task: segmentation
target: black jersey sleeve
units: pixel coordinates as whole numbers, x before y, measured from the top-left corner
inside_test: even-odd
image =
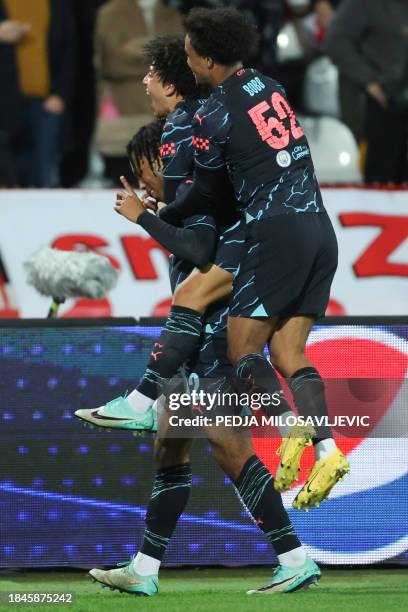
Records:
[[[195,162],[197,166],[210,170],[216,170],[222,168],[226,165],[225,147],[231,127],[231,116],[226,107],[224,97],[221,92],[218,94],[212,94],[205,104],[196,113],[194,117],[192,142],[194,147]]]
[[[217,234],[215,222],[211,222],[208,217],[194,218],[182,228],[176,227],[167,223],[149,212],[145,210],[139,217],[138,222],[148,233],[173,254],[182,259],[190,262],[197,267],[201,267],[212,261],[217,241]]]
[[[161,141],[160,154],[163,165],[164,193],[166,203],[172,202],[175,198],[177,189],[181,182],[192,176],[194,167],[194,150],[192,142],[193,126],[193,119],[195,111],[200,105],[198,101],[194,101],[188,102],[184,101],[178,104],[175,109],[168,117],[164,126]]]
[[[177,199],[161,210],[160,215],[161,219],[173,224],[178,224],[184,219],[189,216],[204,213],[210,214],[213,213],[217,203],[223,200],[227,191],[228,180],[224,169],[220,168],[216,171],[207,169],[197,166],[195,170],[193,183],[190,189],[182,192]]]
[[[176,195],[178,188],[180,184],[179,182],[172,180],[165,180],[164,183],[164,200],[166,203],[170,203],[174,201],[176,199]]]
[[[194,214],[213,212],[217,203],[230,197],[231,190],[230,183],[226,173],[224,148],[231,126],[230,113],[226,110],[222,99],[213,94],[197,111],[194,116],[192,128],[193,133],[192,142],[194,149],[195,168],[193,185],[189,191],[177,196],[175,200],[161,212],[160,217],[170,223],[177,224],[183,219]]]

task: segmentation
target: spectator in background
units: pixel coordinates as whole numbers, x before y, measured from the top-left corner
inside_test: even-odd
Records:
[[[313,0],[313,11],[316,17],[316,22],[320,33],[320,37],[324,38],[329,27],[334,18],[336,9],[342,0]]]
[[[359,85],[342,72],[339,72],[339,99],[342,121],[348,126],[357,142],[361,144],[364,139],[365,94]],[[325,51],[325,42],[328,31],[335,17],[338,8],[342,0],[314,0],[313,5],[313,13],[315,17],[317,30],[316,37],[321,51]]]
[[[312,0],[312,11],[305,21],[306,45],[308,49],[317,55],[312,60],[313,77],[317,78],[317,66],[323,66],[318,60],[326,56],[325,42],[329,29],[335,17],[338,8],[342,0]],[[331,106],[333,111],[339,110],[341,119],[351,131],[357,143],[362,143],[364,132],[364,118],[365,98],[364,93],[359,86],[345,75],[339,72],[337,80],[336,97],[335,106]],[[309,97],[314,94],[310,88],[307,93]],[[321,108],[330,108],[330,105],[326,106],[324,101]],[[338,112],[329,112],[334,116],[338,116]],[[316,91],[316,96],[321,95]]]
[[[310,13],[311,7],[310,0],[285,0],[284,4],[285,8],[284,17],[287,26],[291,26],[299,43],[300,49],[300,53],[295,57],[291,57],[278,64],[276,73],[272,76],[282,83],[286,91],[287,97],[293,107],[300,113],[303,109],[303,96],[305,73],[308,64],[311,58],[311,54],[303,32],[304,26],[304,18]]]
[[[221,0],[164,0],[164,4],[170,7],[174,8],[184,14],[187,14],[192,8],[197,7],[214,8],[226,5],[228,3]]]
[[[154,36],[181,34],[183,29],[180,15],[177,10],[166,6],[160,0],[110,0],[98,12],[95,39],[96,62],[101,82],[100,93],[101,115],[98,123],[97,138],[99,149],[105,160],[105,175],[116,185],[119,176],[129,174],[128,162],[125,153],[129,136],[152,119],[150,106],[142,81],[148,69],[143,50],[145,44]]]
[[[3,6],[0,2],[0,81],[1,85],[0,92],[0,187],[7,187],[15,186],[17,182],[16,154],[20,129],[21,115],[19,86],[15,64],[14,46],[21,41],[29,30],[29,25],[15,20],[8,19]]]
[[[249,13],[260,34],[259,54],[254,63],[261,72],[271,77],[276,78],[277,66],[276,58],[277,36],[283,24],[284,0],[235,0],[234,2],[224,3],[229,5],[234,4],[236,8]]]
[[[277,36],[283,23],[283,16],[285,0],[184,0],[164,0],[165,4],[174,8],[185,14],[196,6],[209,8],[226,7],[234,7],[247,13],[254,24],[258,28],[260,35],[260,43],[258,56],[252,63],[261,71],[270,76],[276,76],[276,50]]]
[[[24,25],[25,31],[11,42],[8,55],[9,66],[2,66],[2,87],[7,89],[10,83],[5,81],[5,70],[13,85],[17,82],[17,89],[13,92],[17,110],[15,117],[20,124],[19,140],[16,145],[17,181],[20,186],[48,187],[54,185],[57,160],[59,151],[61,123],[67,99],[71,92],[74,68],[74,31],[69,0],[0,0],[0,15],[11,21]]]
[[[65,127],[65,145],[63,154],[60,164],[60,185],[69,188],[78,184],[87,174],[89,166],[90,146],[95,124],[97,103],[96,88],[96,79],[94,61],[94,35],[96,15],[98,10],[107,0],[71,0],[73,16],[76,33],[76,41],[77,47],[73,88],[73,94],[67,105]]]
[[[403,182],[408,180],[408,5],[407,0],[343,0],[329,29],[326,42],[327,52],[338,67],[341,74],[348,78],[365,93],[366,100],[365,121],[365,135],[367,142],[367,154],[365,170],[365,182],[396,183]]]

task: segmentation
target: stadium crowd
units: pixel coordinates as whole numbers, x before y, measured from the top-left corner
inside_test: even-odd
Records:
[[[237,0],[231,1],[144,0],[0,0],[0,185],[7,187],[80,187],[92,171],[91,159],[103,159],[103,185],[116,184],[120,174],[129,175],[125,144],[134,133],[152,118],[141,80],[147,69],[143,46],[154,35],[182,32],[182,15],[194,6],[235,6],[251,16],[261,35],[260,49],[254,64],[264,73],[274,77],[283,84],[294,107],[301,115],[311,117],[331,116],[337,121],[330,124],[332,130],[347,126],[350,142],[358,149],[362,179],[368,183],[402,183],[408,180],[408,4],[403,0]]]

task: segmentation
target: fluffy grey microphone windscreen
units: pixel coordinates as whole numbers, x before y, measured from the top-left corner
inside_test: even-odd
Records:
[[[27,275],[27,282],[31,285],[41,294],[62,301],[67,298],[78,297],[85,297],[93,299],[102,299],[108,292],[114,288],[117,282],[118,273],[106,257],[92,252],[83,253],[70,251],[63,251],[46,247],[42,247],[31,256],[24,264]]]

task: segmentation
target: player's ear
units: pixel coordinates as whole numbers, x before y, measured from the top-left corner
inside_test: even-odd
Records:
[[[206,58],[207,67],[210,71],[211,70],[214,68],[215,63],[213,59],[209,57]]]
[[[165,86],[165,93],[166,97],[171,97],[173,96],[177,93],[175,85],[171,84],[169,84]]]

